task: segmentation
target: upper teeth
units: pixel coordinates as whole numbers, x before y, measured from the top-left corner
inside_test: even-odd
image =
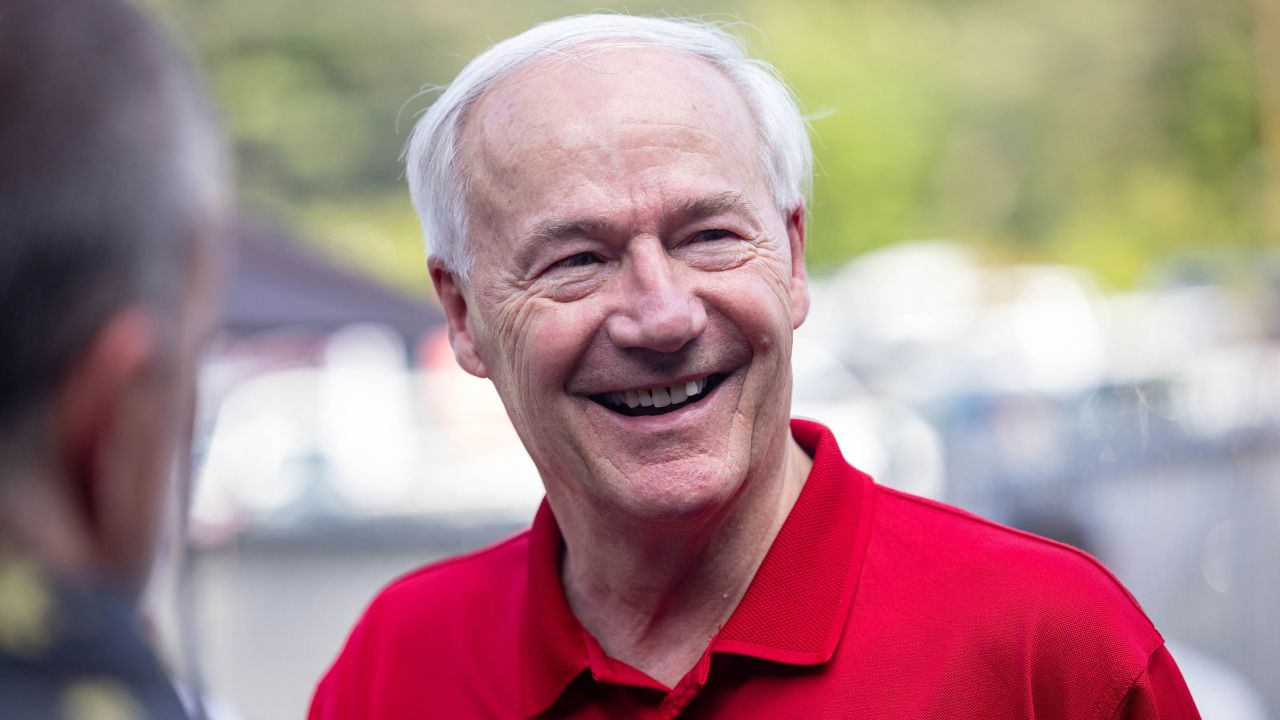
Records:
[[[651,407],[661,408],[685,402],[705,391],[708,379],[703,378],[676,385],[638,390],[630,390],[623,392],[609,392],[604,395],[605,399],[612,404],[631,408],[642,407]]]

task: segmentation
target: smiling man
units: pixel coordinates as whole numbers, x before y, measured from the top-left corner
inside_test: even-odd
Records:
[[[812,162],[804,123],[785,85],[722,30],[697,22],[595,14],[549,22],[495,46],[471,62],[417,125],[407,155],[410,188],[431,246],[430,269],[461,367],[493,382],[545,485],[546,500],[529,531],[490,549],[425,568],[394,583],[375,600],[315,695],[311,718],[535,717],[1193,718],[1195,709],[1161,638],[1126,591],[1084,554],[879,486],[844,462],[830,432],[816,423],[789,420],[792,334],[808,313],[804,203]]]

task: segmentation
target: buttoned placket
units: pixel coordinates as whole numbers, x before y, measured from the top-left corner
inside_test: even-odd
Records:
[[[711,662],[713,640],[695,666],[681,680],[664,699],[659,708],[657,715],[658,720],[670,720],[679,716],[684,710],[699,694],[705,688],[708,679]]]
[[[869,526],[873,506],[863,491],[872,481],[846,465],[829,430],[815,423],[794,419],[792,429],[797,440],[814,458],[814,467],[802,493],[734,614],[711,642],[695,666],[671,689],[640,671],[610,657],[576,620],[558,586],[558,560],[563,547],[555,521],[545,501],[533,525],[529,586],[532,594],[527,616],[529,668],[540,668],[533,684],[526,687],[526,709],[531,717],[546,711],[582,671],[588,671],[594,684],[622,691],[648,690],[662,694],[655,709],[636,714],[666,719],[680,717],[706,688],[713,654],[740,655],[778,663],[809,666],[827,662],[835,651],[854,595],[868,535],[857,530]],[[799,577],[792,571],[802,559],[809,577],[817,564],[829,566],[822,578]],[[823,551],[816,554],[809,540],[816,534],[824,537]],[[830,585],[829,592],[816,592],[809,586],[816,583]],[[789,598],[785,609],[775,604],[780,596]],[[790,629],[783,637],[776,632],[779,623]]]

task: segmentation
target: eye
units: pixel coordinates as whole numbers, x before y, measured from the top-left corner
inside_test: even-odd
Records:
[[[725,239],[731,237],[734,233],[728,230],[722,229],[711,229],[698,232],[691,239],[694,241],[713,241]]]
[[[580,252],[560,260],[553,264],[552,268],[573,268],[582,267],[599,262],[600,258],[596,253],[590,252]]]

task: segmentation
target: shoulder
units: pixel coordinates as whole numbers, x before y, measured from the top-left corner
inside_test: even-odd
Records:
[[[1142,624],[1150,625],[1136,600],[1102,563],[1082,550],[997,523],[952,506],[876,485],[876,542],[887,544],[892,551],[915,554],[914,562],[937,572],[960,573],[984,585],[983,600],[993,600],[1002,588],[1025,595],[1061,603],[1084,600],[1110,605],[1140,620]],[[1071,591],[1066,596],[1051,594],[1059,591]]]
[[[514,612],[521,604],[516,601],[524,596],[528,563],[528,530],[488,547],[427,565],[394,580],[377,594],[360,620],[353,635],[377,635],[388,630],[401,637],[425,633],[437,638],[448,628],[468,629],[470,624],[489,626]]]
[[[162,674],[146,669],[126,669],[122,672],[88,674],[56,667],[15,667],[0,656],[0,707],[4,707],[5,717],[21,718],[25,720],[62,719],[79,712],[89,712],[94,717],[132,718],[143,717],[159,720],[184,720],[188,718],[172,684]]]
[[[1120,683],[1134,678],[1164,641],[1133,595],[1097,560],[1081,550],[999,524],[951,506],[876,486],[875,524],[869,548],[868,567],[896,593],[919,596],[911,601],[922,616],[934,618],[933,631],[983,654],[992,661],[1051,674],[1068,667],[1087,667]]]
[[[901,677],[919,678],[916,694],[935,694],[961,706],[1003,708],[998,714],[1042,718],[1113,718],[1134,689],[1146,687],[1148,668],[1161,666],[1163,639],[1129,591],[1100,562],[1081,550],[992,522],[954,507],[873,485],[872,519],[851,625],[861,642],[846,651],[872,673],[883,672],[902,683]],[[1180,678],[1156,694],[1185,704]]]
[[[310,718],[373,717],[420,717],[425,696],[440,709],[470,707],[481,698],[515,692],[507,686],[515,676],[515,655],[510,650],[518,633],[527,583],[528,531],[490,547],[429,565],[396,579],[378,593],[359,620],[340,654],[315,691]]]
[[[525,530],[511,537],[481,549],[435,562],[403,575],[390,583],[376,596],[371,609],[392,612],[403,609],[406,604],[419,609],[424,604],[468,604],[493,590],[511,591],[514,584],[523,584],[527,572],[529,545],[529,531]]]
[[[123,597],[103,586],[65,584],[31,576],[14,575],[11,568],[7,578],[10,590],[21,589],[0,600],[0,628],[10,632],[0,632],[0,709],[2,717],[61,718],[90,703],[96,713],[118,717],[144,716],[158,720],[187,718],[175,689],[140,630],[135,612]],[[45,612],[32,615],[23,612],[23,600],[45,607]]]

